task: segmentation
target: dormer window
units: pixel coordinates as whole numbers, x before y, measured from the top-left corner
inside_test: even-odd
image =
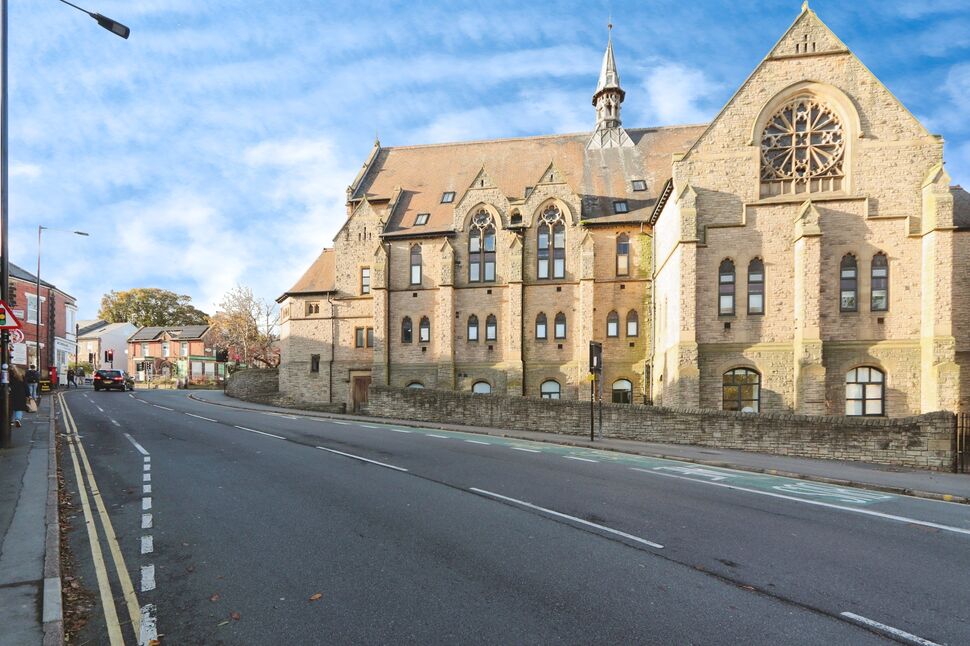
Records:
[[[455,196],[455,192],[443,192],[441,199],[441,204],[453,203]]]
[[[421,226],[426,225],[430,216],[430,213],[418,213],[415,219],[414,226]]]
[[[646,191],[647,186],[645,180],[640,179],[632,180],[632,191],[639,192]]]
[[[614,213],[621,214],[628,213],[629,209],[627,201],[623,200],[619,201],[614,201],[613,204]]]

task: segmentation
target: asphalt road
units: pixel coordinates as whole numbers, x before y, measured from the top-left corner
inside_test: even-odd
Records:
[[[125,393],[81,391],[65,397],[118,546],[115,554],[90,496],[105,573],[124,643],[138,643],[132,620],[142,621],[141,642],[150,640],[153,619],[162,644],[482,643],[795,644],[970,643],[970,507],[635,456],[445,431],[244,411],[197,402],[176,391]],[[78,511],[69,540],[85,587],[99,591],[96,561],[83,515]],[[99,603],[81,637],[82,643],[108,643],[112,621]],[[70,488],[80,493],[67,442],[61,456]],[[115,560],[132,580],[133,593],[126,600]]]

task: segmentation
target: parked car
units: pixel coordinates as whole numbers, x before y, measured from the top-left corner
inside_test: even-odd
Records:
[[[95,391],[113,389],[124,390],[134,390],[134,379],[124,371],[111,369],[102,369],[95,373],[93,382]]]

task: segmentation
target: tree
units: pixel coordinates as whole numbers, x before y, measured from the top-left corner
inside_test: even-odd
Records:
[[[130,322],[138,326],[174,326],[204,324],[208,323],[208,315],[191,305],[191,297],[158,288],[136,288],[123,291],[112,291],[102,297],[98,317],[112,323]]]
[[[279,318],[275,303],[256,298],[250,288],[238,285],[225,294],[220,306],[220,310],[210,319],[215,346],[229,350],[230,358],[238,360],[249,365],[260,365],[268,367],[276,367],[279,363],[279,355],[276,348]]]

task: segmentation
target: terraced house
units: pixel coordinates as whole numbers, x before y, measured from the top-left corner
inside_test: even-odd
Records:
[[[930,133],[805,4],[800,15],[710,124],[626,129],[620,119],[624,95],[610,42],[592,99],[596,128],[586,133],[407,147],[375,147],[347,192],[348,217],[334,240],[293,288],[282,295],[281,391],[299,401],[357,406],[365,400],[368,383],[557,398],[582,398],[586,391],[588,341],[603,341],[606,400],[734,410],[896,416],[940,409],[961,410],[970,400],[970,298],[958,280],[970,262],[970,194],[952,185],[943,165],[943,140]]]

